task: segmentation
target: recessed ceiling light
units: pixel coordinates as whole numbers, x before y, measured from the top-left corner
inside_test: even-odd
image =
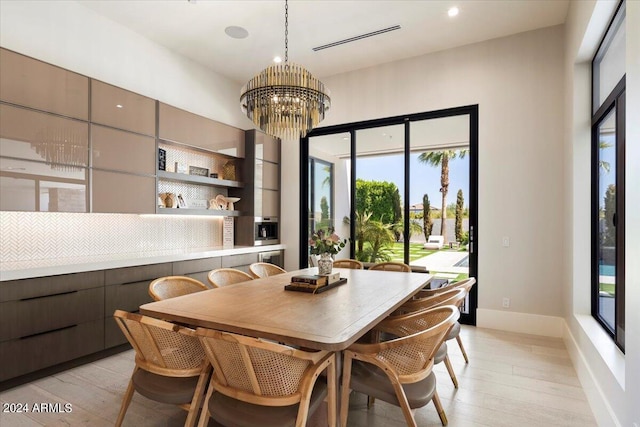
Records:
[[[451,7],[448,11],[448,16],[450,17],[454,17],[458,15],[459,14],[459,10],[458,7]]]
[[[276,56],[275,58],[274,56],[273,62],[276,63],[280,63],[282,62],[282,58],[278,56]]]
[[[229,37],[237,39],[242,39],[247,38],[249,34],[247,30],[245,28],[237,26],[230,26],[225,28],[225,32]]]
[[[117,104],[116,107],[119,108],[123,108],[123,105],[119,104]]]

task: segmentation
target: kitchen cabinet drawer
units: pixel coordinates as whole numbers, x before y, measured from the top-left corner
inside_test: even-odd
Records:
[[[0,343],[0,381],[16,377],[100,351],[104,346],[104,318],[90,322],[74,325],[21,339],[10,340]]]
[[[8,102],[83,120],[88,120],[89,81],[87,77],[75,73],[5,49],[0,49],[0,94],[2,101]]]
[[[222,257],[222,267],[227,268],[237,268],[243,266],[247,266],[258,261],[258,257],[257,253],[250,253],[248,254],[241,254]]]
[[[153,301],[148,292],[148,288],[151,280],[144,280],[144,281],[122,284],[111,285],[105,287],[105,315],[104,319],[105,341],[105,348],[109,348],[128,342],[113,318],[113,313],[118,309],[130,312],[138,312],[139,306]]]
[[[20,339],[76,324],[84,323],[104,317],[104,289],[102,287],[77,291],[77,290],[56,294],[0,303],[0,341],[5,341],[13,339]]]
[[[46,277],[27,279],[8,281],[0,283],[0,302],[20,300],[70,292],[99,287],[102,288],[104,281],[104,273],[100,271],[77,273]]]
[[[143,281],[151,281],[157,278],[172,275],[172,263],[162,263],[160,264],[154,264],[105,270],[105,284],[109,285],[138,282]]]
[[[203,272],[208,272],[214,269],[221,268],[222,264],[222,257],[216,257],[212,258],[208,258],[175,262],[173,264],[173,275],[186,275]]]
[[[105,349],[113,347],[124,344],[128,342],[126,338],[113,317],[114,316],[109,316],[104,319],[104,345]]]
[[[95,80],[91,80],[91,121],[95,123],[99,123],[117,128],[152,136],[155,136],[156,114],[156,103],[153,99]]]
[[[134,312],[138,310],[140,305],[154,301],[149,294],[148,290],[151,280],[145,281],[113,285],[105,287],[105,303],[104,316],[108,317],[113,315],[114,311],[118,309],[130,312]]]

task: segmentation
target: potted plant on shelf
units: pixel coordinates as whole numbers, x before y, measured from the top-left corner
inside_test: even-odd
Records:
[[[340,250],[346,246],[348,240],[347,238],[341,240],[332,227],[326,230],[322,229],[315,231],[309,239],[310,253],[314,255],[320,255],[320,259],[318,261],[318,274],[323,275],[327,275],[331,274],[333,265],[333,255],[337,254]]]

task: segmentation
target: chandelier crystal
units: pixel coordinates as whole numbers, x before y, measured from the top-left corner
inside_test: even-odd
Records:
[[[324,118],[331,105],[329,90],[303,66],[288,62],[288,4],[285,0],[285,64],[275,64],[266,68],[248,82],[246,86],[242,88],[240,101],[242,110],[259,128],[268,134],[283,139],[296,139],[304,136]]]

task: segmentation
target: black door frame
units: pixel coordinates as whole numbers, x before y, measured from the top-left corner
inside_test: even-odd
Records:
[[[350,218],[355,218],[356,143],[356,131],[366,129],[401,124],[405,124],[405,167],[404,212],[409,212],[409,180],[410,176],[409,163],[410,134],[409,129],[411,122],[465,115],[469,115],[469,148],[470,152],[469,167],[469,190],[470,194],[469,201],[470,206],[469,219],[469,274],[475,276],[477,281],[478,257],[477,249],[478,245],[478,144],[479,110],[478,104],[464,106],[385,118],[330,126],[313,129],[306,137],[300,139],[300,227],[299,268],[307,267],[308,259],[307,229],[309,208],[308,201],[309,178],[308,173],[309,151],[309,138],[339,133],[349,133],[351,146],[351,186],[354,190],[350,192]],[[461,323],[476,325],[476,317],[477,299],[479,283],[477,282],[469,296],[469,314],[461,315]],[[404,214],[404,241],[408,242],[409,216]],[[355,223],[352,219],[350,223],[350,236],[355,234]],[[350,252],[353,254],[355,242],[350,243]],[[405,259],[408,259],[408,246],[405,244]]]

